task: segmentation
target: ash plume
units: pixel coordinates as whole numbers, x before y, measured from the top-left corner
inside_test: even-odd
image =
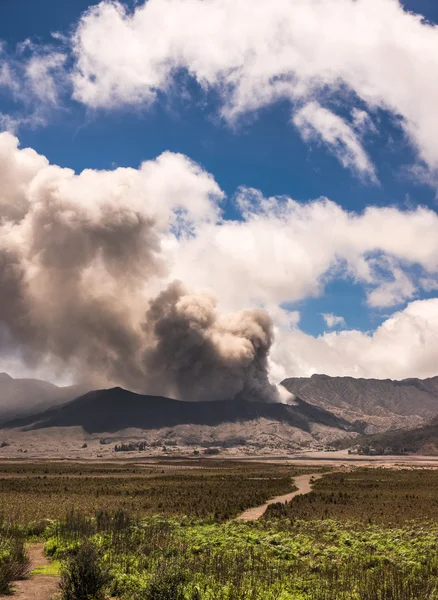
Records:
[[[145,331],[151,344],[145,354],[145,364],[151,386],[156,379],[158,388],[167,382],[169,395],[175,394],[183,399],[192,400],[218,399],[241,397],[264,401],[275,398],[276,389],[268,383],[268,355],[273,339],[272,322],[266,312],[257,309],[245,310],[229,315],[220,314],[216,309],[216,298],[210,293],[188,293],[180,282],[174,282],[153,300],[146,315]]]
[[[269,383],[267,361],[273,336],[271,319],[263,310],[246,310],[232,314],[219,313],[214,293],[188,291],[181,282],[169,282],[169,257],[165,248],[180,235],[190,235],[200,222],[216,217],[219,188],[211,177],[183,156],[166,153],[154,161],[143,164],[139,169],[117,169],[111,172],[84,171],[80,174],[54,166],[32,151],[19,149],[17,140],[9,134],[0,134],[0,193],[0,324],[9,334],[0,338],[0,354],[11,352],[11,342],[29,364],[37,366],[43,361],[60,373],[69,372],[76,381],[98,386],[119,385],[139,392],[160,394],[188,400],[228,399],[242,396],[259,400],[276,400],[276,389]]]

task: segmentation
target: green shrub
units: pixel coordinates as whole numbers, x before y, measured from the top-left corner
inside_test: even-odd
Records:
[[[1,542],[0,565],[0,595],[11,593],[11,582],[24,579],[28,576],[30,568],[30,562],[25,547],[23,538],[19,532],[2,530],[0,533]]]
[[[188,579],[187,575],[179,564],[171,564],[165,566],[154,574],[153,578],[144,594],[137,599],[140,600],[184,600],[184,586]]]
[[[98,600],[104,597],[105,588],[110,581],[110,577],[108,569],[104,567],[98,552],[94,545],[90,543],[85,543],[66,559],[61,571],[61,596],[63,600]]]

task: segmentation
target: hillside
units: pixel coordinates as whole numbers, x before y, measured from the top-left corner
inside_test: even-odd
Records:
[[[325,409],[351,422],[361,421],[366,423],[366,432],[371,433],[396,428],[415,427],[423,424],[438,414],[438,376],[424,380],[414,379],[406,379],[401,381],[368,379],[357,379],[350,377],[331,377],[324,375],[314,375],[309,378],[290,378],[283,381],[282,385],[292,393],[310,403]]]
[[[35,430],[53,427],[65,427],[80,426],[88,433],[114,432],[129,428],[156,429],[181,425],[191,425],[215,427],[227,423],[243,423],[260,419],[283,423],[310,433],[313,423],[343,431],[352,429],[348,422],[324,410],[299,399],[292,405],[273,403],[261,403],[246,401],[187,402],[161,397],[136,394],[118,387],[113,389],[92,391],[61,406],[27,417],[15,419],[3,424],[3,428],[24,427]]]
[[[400,429],[363,437],[358,440],[358,446],[367,453],[372,449],[376,450],[380,453],[384,452],[397,454],[408,453],[427,455],[438,455],[438,418],[436,417],[423,426],[407,430],[405,429]]]
[[[34,414],[69,401],[86,391],[83,386],[76,385],[65,387],[59,387],[46,381],[35,379],[15,379],[5,373],[0,373],[0,420],[10,419],[16,417]]]
[[[2,423],[0,435],[7,444],[7,456],[13,456],[17,452],[25,451],[37,456],[62,454],[67,457],[77,452],[85,440],[96,456],[107,456],[113,445],[96,447],[102,437],[110,443],[143,441],[152,447],[166,443],[179,446],[207,447],[212,446],[253,449],[270,452],[299,449],[303,444],[307,447],[320,447],[344,437],[357,437],[358,433],[347,421],[297,398],[293,404],[261,403],[239,400],[208,402],[185,402],[162,397],[140,395],[120,388],[90,392],[65,404],[28,417],[21,417]]]

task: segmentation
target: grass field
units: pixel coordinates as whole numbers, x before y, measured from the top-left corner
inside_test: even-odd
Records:
[[[122,510],[138,515],[158,514],[188,516],[210,520],[224,521],[235,516],[247,508],[261,504],[270,498],[293,490],[291,477],[310,470],[280,465],[255,465],[220,461],[173,463],[169,461],[154,465],[139,466],[133,465],[109,465],[55,463],[29,464],[0,464],[0,514],[9,519],[23,524],[48,518],[55,519],[63,517],[73,508],[89,514],[97,510]]]
[[[14,544],[20,550],[25,535],[39,536],[44,542],[47,554],[54,559],[53,572],[60,566],[62,575],[62,600],[81,600],[88,595],[91,599],[115,598],[122,600],[438,600],[438,472],[430,470],[355,469],[350,472],[326,474],[307,496],[299,496],[287,505],[272,505],[259,521],[246,523],[230,520],[241,510],[292,489],[290,477],[310,470],[283,465],[231,463],[203,461],[176,464],[170,461],[153,465],[37,464],[0,465],[0,502],[7,517],[0,532],[6,564],[12,560]],[[53,519],[45,523],[38,522],[45,518]]]
[[[96,550],[94,572],[107,572],[106,594],[126,600],[359,600],[431,600],[438,597],[437,525],[411,525],[403,527],[359,526],[330,520],[286,523],[279,520],[250,523],[229,522],[225,524],[200,522],[192,519],[149,517],[138,522],[120,514],[112,518],[101,513],[92,520],[83,519],[80,515],[73,515],[47,532],[46,551],[61,561],[70,559],[69,568],[76,572],[90,563],[89,547]],[[84,557],[81,549],[88,549]]]
[[[318,519],[334,519],[344,522],[350,520],[371,523],[399,525],[412,520],[438,520],[438,471],[429,469],[356,469],[349,473],[333,473],[317,481],[311,494],[297,497],[292,504],[284,506],[271,506],[266,514],[266,518],[281,518],[313,520]]]

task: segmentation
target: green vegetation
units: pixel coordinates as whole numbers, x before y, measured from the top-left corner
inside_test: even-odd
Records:
[[[133,442],[117,444],[114,447],[114,451],[117,452],[124,452],[141,451],[145,451],[148,445],[147,442],[143,441],[141,442]]]
[[[73,513],[49,531],[46,549],[49,554],[70,564],[83,563],[80,553],[83,549],[95,548],[93,573],[109,575],[100,588],[101,592],[126,600],[343,600],[432,600],[438,597],[438,557],[436,553],[438,525],[411,525],[399,528],[387,528],[378,526],[343,524],[333,521],[262,521],[249,524],[233,522],[224,524],[199,522],[191,519],[152,517],[138,520],[121,513],[113,515],[98,513],[93,520]],[[78,600],[76,596],[65,596],[65,600]]]
[[[3,525],[4,549],[14,547],[5,540],[19,539],[24,559],[24,534],[44,539],[46,553],[54,562],[37,570],[38,574],[61,574],[61,600],[98,600],[111,597],[120,600],[438,600],[438,472],[431,470],[356,469],[347,473],[329,473],[319,480],[310,494],[297,497],[287,505],[271,504],[262,520],[248,523],[230,520],[241,511],[291,489],[290,477],[307,471],[284,465],[227,463],[223,461],[197,460],[184,462],[161,461],[155,464],[99,465],[14,465],[25,472],[0,472],[0,504],[8,498],[22,507],[20,528]],[[24,511],[25,501],[32,507]]]
[[[287,505],[270,505],[265,518],[280,518],[313,520],[326,519],[335,519],[342,522],[353,521],[391,525],[400,525],[412,520],[433,520],[438,522],[438,471],[430,469],[356,469],[349,473],[334,473],[326,476],[315,483],[313,491],[309,494],[295,498],[293,502]]]
[[[89,598],[95,600],[103,600],[105,587],[110,583],[111,579],[109,570],[99,553],[98,546],[87,542],[85,542],[78,547],[74,553],[71,553],[66,556],[61,571],[61,592],[63,600],[88,600]]]
[[[29,561],[27,553],[25,549],[25,538],[23,530],[6,522],[0,522],[0,595],[11,593],[11,582],[22,579],[26,577],[29,571]]]
[[[142,466],[136,465],[31,464],[27,465],[21,464],[0,466],[0,513],[12,520],[23,524],[36,523],[46,518],[59,519],[74,507],[90,515],[97,510],[122,510],[141,515],[153,514],[176,515],[186,515],[204,519],[223,521],[232,518],[247,508],[261,504],[271,497],[289,492],[293,489],[291,477],[307,470],[280,465],[249,465],[219,461],[175,463],[164,461],[156,464]]]
[[[49,564],[45,565],[41,565],[32,570],[31,575],[57,576],[60,575],[61,565],[60,561],[53,560]]]

